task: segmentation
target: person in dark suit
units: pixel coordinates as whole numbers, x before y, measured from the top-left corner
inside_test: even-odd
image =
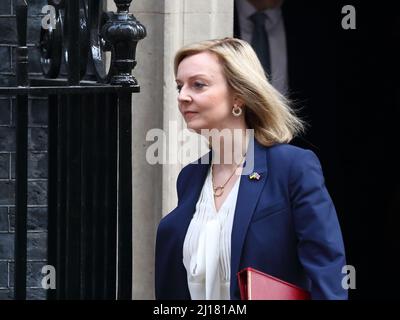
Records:
[[[234,0],[234,37],[242,39],[250,43],[258,54],[261,60],[268,60],[269,70],[265,70],[270,81],[274,87],[292,101],[292,106],[297,108],[299,117],[307,122],[307,130],[300,136],[294,138],[291,144],[301,147],[310,149],[317,154],[324,168],[325,179],[335,199],[337,186],[336,176],[338,159],[337,158],[338,151],[337,140],[336,88],[335,39],[332,39],[332,31],[341,23],[334,23],[338,19],[333,14],[339,10],[326,3],[313,1],[275,0]],[[257,21],[263,17],[263,24],[261,28],[257,26]],[[262,47],[266,42],[268,50]]]
[[[183,168],[177,180],[178,206],[162,219],[157,230],[155,266],[155,291],[157,299],[241,299],[236,274],[244,268],[251,267],[310,291],[312,299],[347,299],[347,292],[342,286],[342,268],[346,265],[345,252],[339,224],[333,203],[325,186],[320,162],[312,151],[287,144],[303,129],[303,124],[288,106],[285,99],[268,81],[255,52],[247,42],[233,38],[200,42],[183,48],[175,56],[175,74],[177,83],[179,108],[189,128],[209,138],[209,131],[221,132],[219,144],[211,139],[211,152],[197,161]],[[233,149],[227,147],[224,141],[232,141]],[[228,137],[234,131],[242,134]]]

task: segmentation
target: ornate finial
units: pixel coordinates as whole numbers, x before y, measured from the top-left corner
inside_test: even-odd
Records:
[[[136,50],[137,42],[146,36],[146,29],[129,11],[129,7],[132,0],[114,0],[115,3],[118,9],[118,13],[109,13],[110,18],[103,27],[101,33],[105,41],[111,44],[113,50],[112,66],[116,73],[111,80],[111,84],[124,85],[137,85],[137,81],[131,73],[136,65]]]
[[[128,12],[129,10],[130,5],[132,1],[133,0],[114,0],[115,3],[117,7],[118,11],[118,13],[124,12]]]

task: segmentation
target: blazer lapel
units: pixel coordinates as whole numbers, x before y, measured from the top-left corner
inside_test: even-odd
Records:
[[[243,175],[240,182],[236,207],[232,231],[231,240],[232,245],[231,252],[231,288],[230,290],[232,298],[236,296],[234,293],[238,288],[236,279],[236,275],[239,270],[241,254],[246,234],[253,214],[266,181],[267,177],[267,172],[266,149],[255,140],[254,141],[254,170],[252,171],[260,175],[259,180],[255,179],[250,179],[250,175]],[[247,156],[248,159],[249,154]]]
[[[178,218],[182,220],[179,224],[180,228],[179,232],[180,234],[180,238],[183,248],[183,242],[188,228],[191,220],[195,211],[196,204],[199,198],[211,161],[211,152],[207,153],[195,164],[190,164],[190,172],[188,169],[186,180],[187,178],[188,183],[183,187],[187,188],[179,202],[179,210],[183,212]]]
[[[249,163],[249,156],[254,154],[254,171],[260,175],[259,180],[255,179],[250,179],[249,175],[243,175],[240,182],[231,238],[232,247],[231,252],[231,297],[238,296],[234,294],[238,289],[236,278],[240,263],[241,254],[246,234],[257,203],[266,181],[268,172],[267,168],[266,149],[255,140],[253,140],[254,152],[248,152],[245,163]],[[195,207],[204,183],[211,161],[211,152],[203,157],[208,157],[208,163],[207,161],[192,165],[191,170],[186,173],[190,178],[190,185],[184,186],[189,189],[182,196],[179,207],[182,212],[179,216],[181,220],[179,225],[180,227],[179,231],[181,243],[180,247],[182,253],[184,239],[189,225],[195,211]]]

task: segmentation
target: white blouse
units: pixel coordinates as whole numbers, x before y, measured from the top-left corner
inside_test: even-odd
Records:
[[[231,235],[234,215],[241,175],[235,183],[228,196],[217,213],[214,201],[211,166],[204,184],[198,201],[196,205],[196,210],[187,231],[183,248],[183,263],[186,269],[188,285],[192,300],[230,300],[230,284],[231,272],[230,268],[231,252]]]

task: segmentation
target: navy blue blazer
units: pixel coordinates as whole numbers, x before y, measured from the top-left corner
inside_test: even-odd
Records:
[[[326,188],[319,160],[313,152],[286,144],[280,144],[270,147],[264,147],[255,140],[254,147],[254,171],[260,174],[260,180],[251,179],[247,176],[241,176],[231,238],[231,280],[230,291],[231,299],[241,299],[237,279],[237,272],[246,267],[252,267],[310,291],[312,299],[347,299],[347,292],[341,285],[344,276],[341,272],[345,263],[345,252],[339,224],[334,206]],[[186,272],[183,262],[183,244],[188,227],[195,211],[195,207],[209,169],[209,164],[192,163],[182,169],[177,180],[178,206],[161,220],[157,232],[155,266],[155,293],[157,299],[190,299]]]

